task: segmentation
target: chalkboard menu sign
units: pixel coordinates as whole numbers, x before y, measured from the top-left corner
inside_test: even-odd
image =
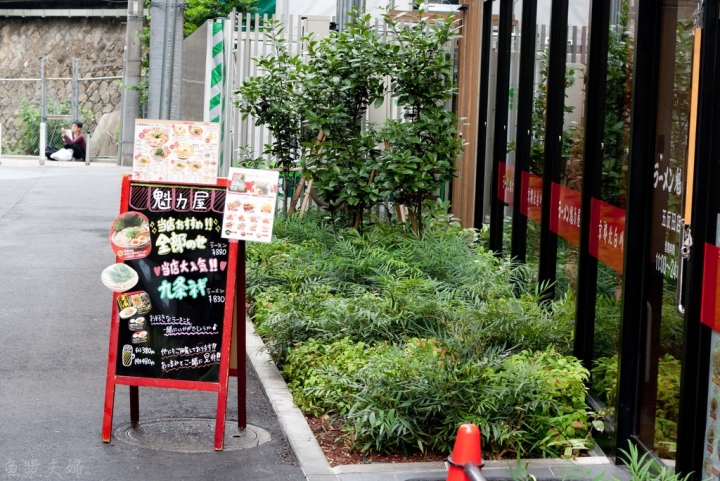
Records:
[[[143,258],[126,258],[125,263],[138,274],[138,282],[128,291],[120,294],[115,298],[120,322],[117,340],[116,375],[123,376],[218,382],[223,334],[223,321],[227,283],[229,242],[221,237],[221,225],[226,192],[225,188],[215,187],[131,183],[128,211],[140,213],[146,219],[150,240],[150,248]],[[117,235],[115,227],[110,237]]]

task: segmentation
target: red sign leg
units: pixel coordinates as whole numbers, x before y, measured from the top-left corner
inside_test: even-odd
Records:
[[[235,274],[239,276],[237,284],[236,309],[238,310],[237,321],[237,361],[238,401],[238,428],[242,430],[246,429],[247,424],[246,393],[247,386],[246,373],[246,263],[246,245],[245,241],[238,241],[238,266]]]
[[[106,379],[106,390],[102,434],[102,441],[108,443],[111,439],[111,435],[114,405],[115,387],[115,379],[117,352],[117,340],[119,325],[119,318],[115,307],[117,300],[118,294],[114,294],[113,299],[111,319],[111,329],[109,339],[109,346],[108,361]]]
[[[229,354],[221,357],[218,391],[218,401],[216,417],[215,438],[214,449],[218,451],[223,449],[224,443],[225,426],[227,403],[228,382],[229,376],[229,357],[232,334],[234,308],[234,299],[236,278],[236,274],[233,270],[229,270],[228,273],[226,295],[226,301],[224,313],[223,332],[228,334],[223,336],[221,352]],[[231,242],[229,248],[228,265],[233,265],[237,262],[238,250],[238,246],[237,242]]]

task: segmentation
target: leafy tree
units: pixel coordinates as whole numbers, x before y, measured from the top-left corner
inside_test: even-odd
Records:
[[[186,37],[190,35],[207,20],[223,17],[227,17],[234,8],[240,13],[251,13],[256,11],[258,0],[187,0],[185,12],[184,35]]]
[[[283,26],[280,21],[271,20],[264,26],[267,37],[274,51],[268,55],[254,59],[263,75],[249,78],[234,92],[239,98],[236,104],[245,117],[252,115],[259,124],[266,125],[272,134],[272,144],[266,144],[263,153],[273,157],[282,170],[287,185],[289,171],[302,155],[303,141],[307,140],[309,133],[302,130],[302,125],[305,118],[304,109],[300,104],[302,97],[301,73],[307,68],[299,56],[290,54],[286,41],[282,38]]]
[[[458,118],[444,107],[457,91],[453,82],[453,63],[445,46],[450,41],[460,37],[456,34],[458,27],[451,16],[430,21],[419,9],[416,23],[404,23],[403,15],[392,17],[386,12],[384,19],[395,39],[390,44],[389,68],[392,81],[392,93],[405,113],[403,119],[386,121],[383,135],[387,142],[387,148],[382,152],[383,175],[381,181],[392,188],[393,198],[409,207],[414,228],[417,233],[422,233],[422,208],[424,202],[454,176],[456,158],[461,154],[462,142],[458,136]]]
[[[369,25],[370,15],[356,12],[351,15],[355,21],[347,26],[342,32],[335,32],[318,42],[311,40],[308,44],[308,68],[303,77],[304,114],[306,118],[306,125],[316,134],[324,133],[325,139],[321,147],[302,160],[305,175],[312,179],[320,195],[331,203],[344,199],[349,213],[355,221],[356,228],[361,225],[363,211],[386,198],[391,192],[390,187],[376,178],[381,167],[379,150],[375,149],[380,140],[377,130],[365,121],[367,109],[371,105],[380,106],[384,100],[385,90],[385,76],[388,62],[386,44],[382,43],[375,29]]]

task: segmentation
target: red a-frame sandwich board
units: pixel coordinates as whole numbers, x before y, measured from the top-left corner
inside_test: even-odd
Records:
[[[205,382],[141,377],[121,376],[117,375],[118,336],[120,327],[119,313],[116,305],[119,294],[114,292],[109,345],[102,436],[102,442],[110,442],[111,436],[116,385],[130,385],[130,416],[132,424],[139,422],[139,399],[138,386],[214,392],[218,392],[214,445],[214,450],[223,450],[224,441],[226,410],[229,374],[238,376],[238,427],[244,430],[246,426],[246,408],[245,395],[246,385],[245,358],[245,254],[244,241],[238,250],[238,241],[229,240],[229,245],[223,321],[223,335],[221,343],[221,356],[218,382]],[[122,180],[120,211],[121,215],[129,210],[131,183],[131,174],[126,174]],[[234,316],[239,324],[237,331],[237,368],[230,372],[230,355]],[[227,179],[220,178],[215,185],[195,185],[195,187],[227,187]],[[162,188],[163,183],[152,183],[143,181],[142,184],[152,184]],[[236,271],[239,266],[241,275],[237,284]],[[240,301],[237,313],[235,300],[236,294]],[[184,187],[193,187],[193,184],[183,184]],[[123,262],[118,257],[116,262]]]

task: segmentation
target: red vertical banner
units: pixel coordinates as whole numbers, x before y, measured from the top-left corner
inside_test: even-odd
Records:
[[[513,205],[514,189],[514,166],[503,162],[499,162],[498,175],[498,199],[511,206]]]
[[[581,193],[573,189],[567,188],[556,183],[552,183],[551,196],[551,210],[550,227],[551,231],[576,246],[579,246],[580,232],[581,204]]]
[[[612,268],[618,273],[623,274],[624,245],[625,211],[594,198],[591,203],[591,227],[589,247],[590,254]]]
[[[541,220],[542,190],[542,177],[522,171],[522,183],[521,187],[522,191],[521,202],[521,213],[538,224]]]
[[[704,265],[703,280],[702,289],[701,322],[716,331],[720,331],[720,294],[718,291],[719,284],[718,279],[719,275],[718,268],[720,256],[720,248],[705,242]]]

